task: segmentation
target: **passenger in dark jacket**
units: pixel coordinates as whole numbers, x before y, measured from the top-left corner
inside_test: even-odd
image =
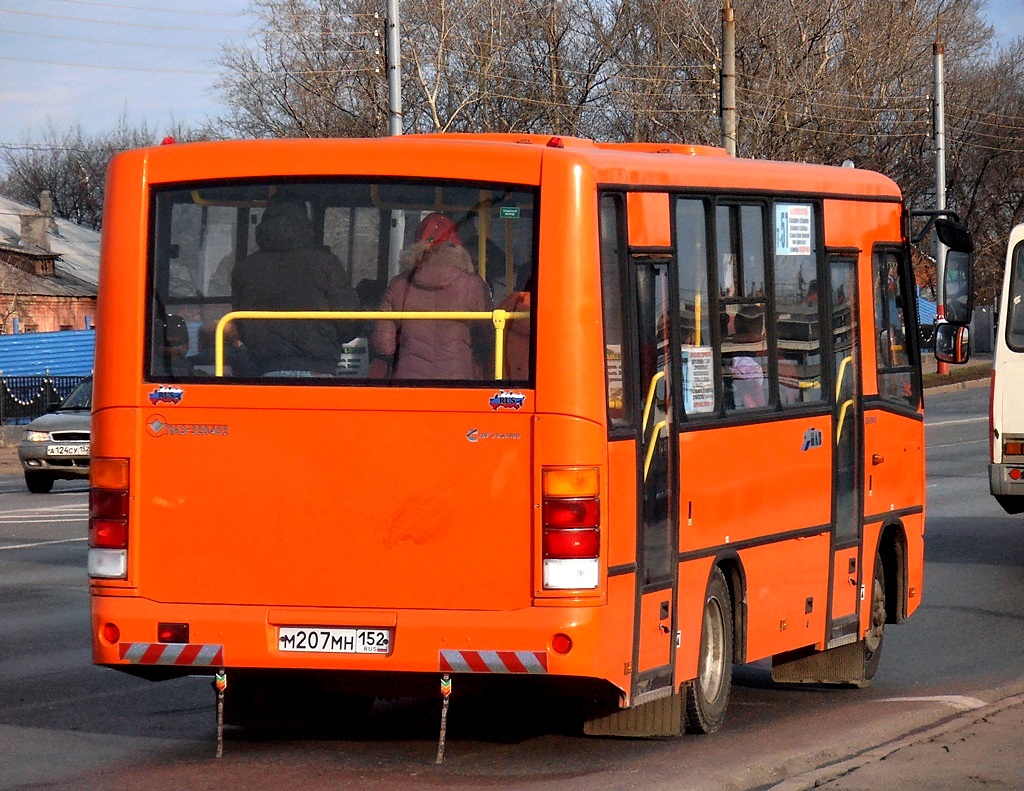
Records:
[[[356,294],[349,284],[348,274],[338,258],[325,247],[315,243],[313,227],[304,204],[293,199],[284,198],[269,204],[255,232],[259,251],[240,261],[232,271],[232,300],[235,310],[302,311],[359,311]],[[257,374],[265,375],[332,375],[336,372],[342,345],[359,334],[359,322],[318,320],[260,320],[239,320],[239,334],[252,357]]]
[[[382,311],[491,311],[493,306],[486,283],[475,271],[469,255],[462,245],[453,222],[443,214],[430,214],[423,220],[417,230],[415,243],[401,255],[402,272],[389,283],[381,304]],[[489,321],[417,320],[403,321],[383,320],[376,323],[371,340],[374,353],[389,358],[394,356],[392,376],[401,379],[473,379],[493,347],[493,326]]]

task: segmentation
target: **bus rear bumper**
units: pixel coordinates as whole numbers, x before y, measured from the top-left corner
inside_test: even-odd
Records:
[[[343,608],[272,608],[249,605],[190,605],[162,604],[137,597],[96,595],[95,588],[92,599],[92,638],[94,663],[154,679],[215,673],[218,669],[354,671],[360,673],[445,673],[529,676],[569,676],[605,680],[620,688],[629,684],[623,669],[630,661],[629,630],[601,628],[608,614],[603,606],[533,607],[512,611],[359,610]],[[389,644],[387,653],[356,653],[345,650],[351,646],[336,639],[334,651],[297,650],[295,641],[280,643],[281,628],[301,628],[327,636],[361,630],[388,630]],[[158,632],[169,625],[177,628],[177,642],[159,642]]]
[[[1024,496],[1024,464],[989,463],[990,490],[993,495]],[[1017,471],[1015,480],[1010,474],[1013,470]]]
[[[1024,464],[989,463],[990,491],[991,493],[1007,513],[1012,514],[1024,513]]]

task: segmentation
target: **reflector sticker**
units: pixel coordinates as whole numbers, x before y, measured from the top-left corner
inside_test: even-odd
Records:
[[[214,644],[150,643],[119,643],[119,657],[131,664],[184,666],[223,666],[223,646]]]
[[[539,674],[547,673],[547,652],[523,651],[477,651],[441,650],[439,657],[440,671],[445,672],[470,673],[494,673]]]

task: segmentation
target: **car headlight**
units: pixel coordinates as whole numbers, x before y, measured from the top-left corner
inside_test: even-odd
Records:
[[[48,432],[29,430],[24,431],[24,440],[31,442],[46,442],[49,438]]]

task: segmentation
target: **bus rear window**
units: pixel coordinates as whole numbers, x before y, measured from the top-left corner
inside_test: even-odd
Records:
[[[324,384],[324,380],[367,385],[493,386],[494,381],[527,385],[532,381],[532,306],[536,191],[507,185],[479,184],[276,180],[270,183],[180,185],[154,192],[151,219],[149,330],[145,368],[148,381],[258,381],[295,384]]]

